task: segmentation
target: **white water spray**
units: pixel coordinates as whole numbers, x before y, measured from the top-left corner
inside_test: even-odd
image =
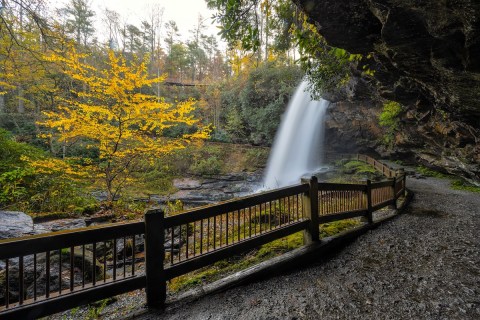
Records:
[[[264,188],[269,189],[277,188],[299,183],[301,177],[309,173],[313,173],[322,169],[323,153],[324,131],[324,118],[329,102],[325,100],[316,101],[311,99],[310,94],[307,89],[307,83],[304,79],[296,90],[288,106],[276,135],[267,165],[266,173],[264,179]]]

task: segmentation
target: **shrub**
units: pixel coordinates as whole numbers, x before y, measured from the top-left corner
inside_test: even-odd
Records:
[[[402,110],[401,105],[397,102],[391,101],[387,101],[383,106],[383,110],[379,117],[379,124],[387,129],[383,139],[384,144],[391,147],[394,143],[395,133],[398,131],[400,123],[399,117],[398,117]]]
[[[207,158],[199,160],[190,167],[190,169],[194,174],[201,175],[213,175],[218,174],[221,172],[222,168],[222,161],[220,160],[215,156],[211,156]]]

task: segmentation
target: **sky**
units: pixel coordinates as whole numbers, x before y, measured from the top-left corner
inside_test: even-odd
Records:
[[[189,36],[189,32],[197,23],[199,13],[205,20],[205,25],[209,27],[206,32],[209,35],[216,35],[219,29],[213,25],[211,18],[214,12],[208,9],[205,0],[112,0],[87,0],[91,7],[96,13],[96,27],[97,31],[103,27],[101,20],[102,13],[105,8],[117,11],[129,24],[133,24],[140,28],[140,22],[148,16],[149,10],[156,4],[164,8],[163,19],[164,23],[170,20],[176,21],[180,31],[182,40],[186,40]],[[70,0],[49,0],[51,8],[64,7]]]

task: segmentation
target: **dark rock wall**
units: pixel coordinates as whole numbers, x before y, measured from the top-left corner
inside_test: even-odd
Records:
[[[326,0],[294,0],[307,14],[330,45],[346,49],[352,53],[373,54],[368,67],[375,71],[374,79],[367,80],[371,102],[367,104],[365,97],[351,96],[343,104],[351,104],[347,111],[372,107],[377,110],[382,100],[393,100],[401,103],[406,110],[402,115],[402,132],[396,135],[397,146],[392,152],[405,155],[431,166],[444,169],[449,172],[463,175],[473,181],[480,181],[480,151],[479,147],[480,133],[480,0]],[[352,132],[351,122],[343,122],[345,126],[340,129],[339,122],[328,129],[331,135],[341,139],[345,134],[334,134],[334,130],[344,130],[353,134],[358,148],[365,148],[365,127],[372,128],[370,138],[378,135],[378,125],[373,125],[378,116],[373,116],[366,124],[358,125],[359,132]],[[344,115],[346,119],[356,119],[364,111],[353,111],[351,115]],[[379,143],[371,142],[367,147],[383,152]]]

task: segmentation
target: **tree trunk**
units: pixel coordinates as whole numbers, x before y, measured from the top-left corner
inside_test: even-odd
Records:
[[[5,96],[4,94],[0,94],[0,114],[5,113]],[[0,93],[3,90],[1,86],[0,88]]]
[[[19,113],[23,113],[25,112],[24,97],[24,92],[22,87],[20,86],[18,86],[18,101],[17,112]]]

